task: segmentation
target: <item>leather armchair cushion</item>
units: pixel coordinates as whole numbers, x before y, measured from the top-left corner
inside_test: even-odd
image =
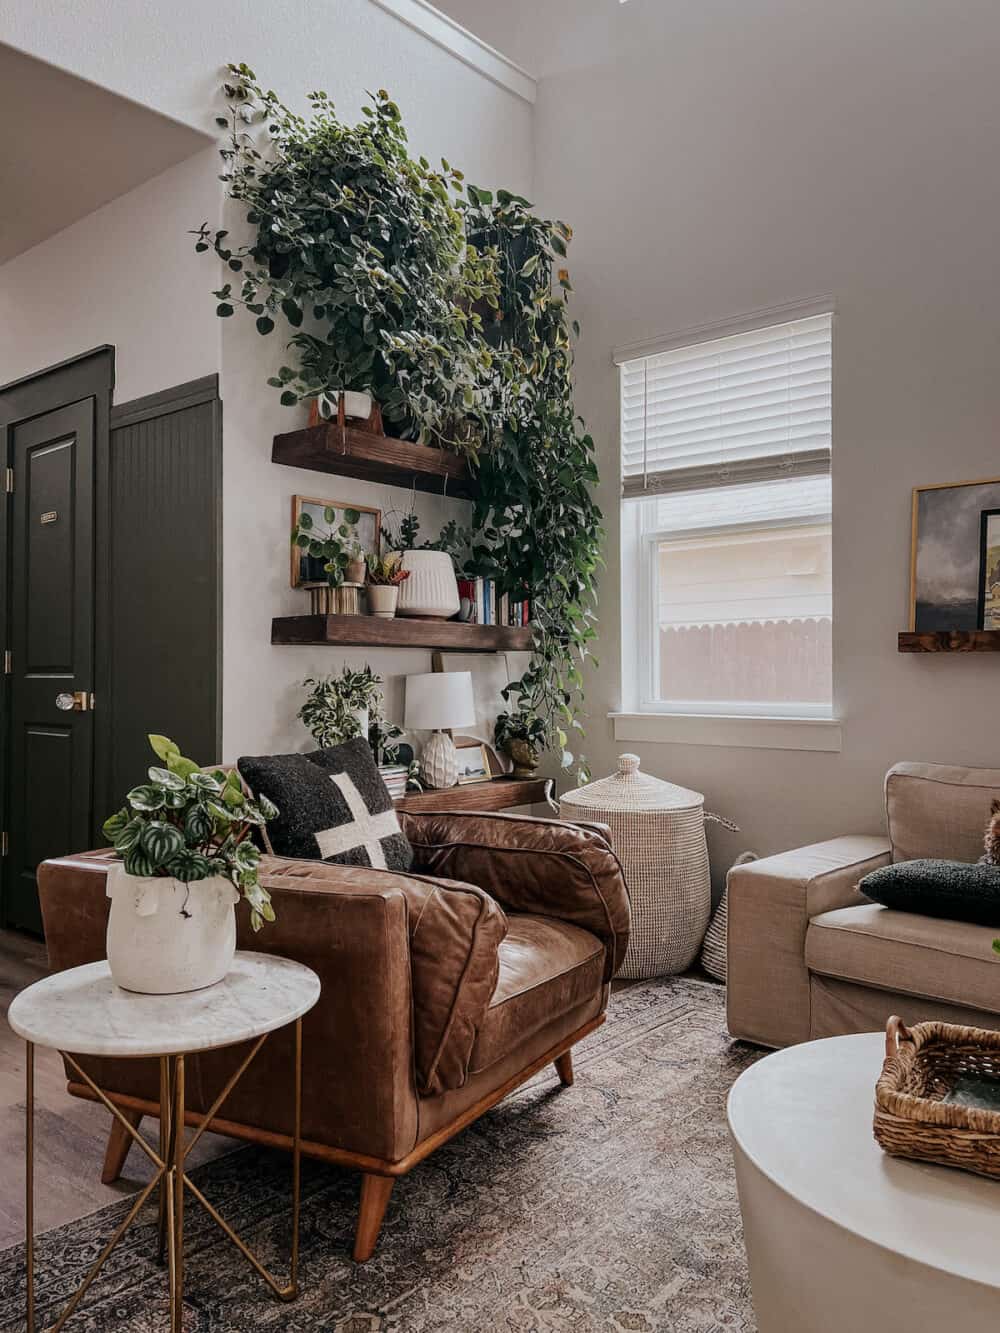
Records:
[[[497,814],[430,813],[416,814],[404,812],[400,820],[414,851],[413,870],[434,875],[447,875],[486,890],[507,912],[552,917],[595,935],[605,947],[604,980],[610,980],[624,956],[629,937],[630,907],[622,868],[604,833],[592,826],[578,826],[554,820]]]
[[[513,915],[509,917],[507,935],[499,948],[499,977],[471,1055],[470,1073],[479,1073],[512,1053],[536,1032],[589,999],[597,1000],[602,990],[606,951],[600,940],[590,932],[564,922],[532,915]]]

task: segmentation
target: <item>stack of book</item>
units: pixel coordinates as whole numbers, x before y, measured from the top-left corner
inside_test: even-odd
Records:
[[[459,579],[458,584],[460,598],[469,600],[472,609],[469,622],[485,625],[526,626],[530,623],[530,599],[513,597],[507,593],[498,594],[494,580],[479,577],[474,579]]]
[[[408,767],[401,765],[379,765],[379,771],[392,799],[397,800],[402,798],[406,793]]]

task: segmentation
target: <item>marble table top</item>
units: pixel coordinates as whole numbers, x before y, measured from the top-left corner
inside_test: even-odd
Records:
[[[16,996],[9,1008],[8,1021],[15,1032],[27,1041],[73,1054],[121,1057],[163,1056],[216,1049],[252,1039],[295,1021],[314,1006],[320,995],[320,979],[305,965],[275,956],[239,950],[232,969],[222,981],[201,990],[170,995],[145,995],[121,989],[113,980],[106,960],[67,970],[32,984]]]

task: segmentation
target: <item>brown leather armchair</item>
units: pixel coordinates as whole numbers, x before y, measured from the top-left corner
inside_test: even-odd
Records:
[[[361,1170],[363,1174],[354,1255],[361,1262],[372,1255],[394,1181],[551,1061],[565,1086],[572,1084],[571,1047],[603,1022],[611,981],[628,945],[629,906],[623,874],[604,829],[510,815],[438,813],[400,816],[416,853],[411,874],[266,857],[261,872],[276,909],[277,921],[255,936],[240,912],[239,946],[297,959],[315,969],[323,983],[320,1002],[304,1021],[303,1152]],[[107,851],[45,862],[38,875],[51,966],[58,971],[105,957]],[[237,1085],[211,1126],[223,1134],[280,1147],[290,1147],[292,1042],[288,1031],[272,1036]],[[84,1067],[133,1123],[159,1113],[156,1061],[92,1059]],[[190,1119],[199,1120],[246,1054],[246,1046],[188,1057]],[[106,1182],[120,1174],[131,1139],[115,1122],[105,1163]],[[91,1099],[92,1091],[67,1070],[70,1092]]]

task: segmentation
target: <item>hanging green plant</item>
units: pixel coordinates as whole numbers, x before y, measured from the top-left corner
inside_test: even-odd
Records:
[[[252,235],[245,245],[235,244],[226,230],[197,229],[196,250],[214,252],[236,276],[215,292],[218,315],[229,318],[240,305],[255,318],[258,333],[268,336],[280,325],[290,330],[294,358],[269,381],[287,406],[344,389],[372,393],[394,433],[475,453],[502,427],[489,391],[493,353],[479,333],[479,308],[497,304],[493,257],[466,245],[462,213],[456,202],[464,176],[446,161],[435,171],[425,158],[410,158],[399,109],[384,89],[375,93],[357,126],[341,122],[326,92],[309,94],[312,114],[307,120],[288,109],[273,92],[263,90],[248,65],[231,65],[223,90],[229,113],[217,120],[228,132],[223,179],[230,197],[244,207]]]
[[[567,299],[572,289],[567,270],[561,267],[572,233],[564,223],[546,221],[533,214],[527,200],[502,190],[495,195],[470,185],[466,218],[470,243],[499,257],[499,304],[491,335],[496,345],[495,395],[506,424],[499,438],[480,461],[473,526],[481,536],[475,547],[476,562],[508,593],[532,597],[533,657],[528,671],[504,691],[513,711],[504,717],[504,729],[531,735],[534,743],[559,750],[564,768],[577,764],[584,779],[588,770],[571,737],[582,736],[583,670],[596,635],[596,598],[603,540],[602,516],[592,496],[598,477],[593,440],[573,410],[573,339],[580,327],[569,317]]]

